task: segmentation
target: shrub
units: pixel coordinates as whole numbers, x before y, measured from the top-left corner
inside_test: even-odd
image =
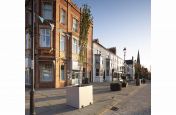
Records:
[[[140,79],[136,79],[136,86],[140,86],[141,82],[141,80]]]
[[[110,87],[111,91],[119,91],[123,88],[122,87],[120,82],[112,82],[114,83],[110,83]]]
[[[122,83],[122,87],[127,87],[128,83],[127,81],[123,81]]]

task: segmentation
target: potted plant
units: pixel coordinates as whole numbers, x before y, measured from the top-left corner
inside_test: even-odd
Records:
[[[110,87],[111,91],[120,91],[122,88],[122,84],[119,82],[112,82],[111,84],[110,82]]]
[[[136,81],[136,86],[140,86],[141,84],[141,79],[137,78]]]
[[[125,79],[122,83],[122,87],[127,87],[128,85],[128,83]]]

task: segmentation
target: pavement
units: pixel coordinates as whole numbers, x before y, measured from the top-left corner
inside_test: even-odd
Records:
[[[134,95],[138,93],[139,91],[143,91],[143,88],[148,87],[149,84],[150,86],[150,83],[143,84],[140,86],[135,86],[135,84],[133,82],[129,84],[127,88],[122,88],[122,90],[120,91],[110,91],[109,83],[105,82],[103,83],[91,83],[93,86],[93,100],[94,100],[93,104],[83,108],[79,109],[66,105],[66,90],[65,88],[61,89],[39,89],[35,91],[35,107],[36,115],[98,115],[115,114],[114,112],[110,110],[112,107],[117,106],[119,104],[123,105],[123,102],[129,98],[130,96],[130,98]],[[29,90],[26,90],[25,95],[25,114],[28,115],[29,115],[29,101],[30,97],[29,94]],[[126,110],[124,106],[124,111]],[[130,105],[131,104],[127,105],[130,106]]]

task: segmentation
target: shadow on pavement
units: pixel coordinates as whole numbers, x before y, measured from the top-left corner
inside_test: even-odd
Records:
[[[36,107],[35,108],[36,115],[49,115],[62,114],[66,112],[70,112],[78,109],[67,105],[65,104],[67,103],[63,103],[61,104],[52,105],[48,106]],[[25,115],[29,115],[29,109],[26,109],[25,111]]]
[[[55,96],[51,97],[39,98],[35,99],[35,102],[47,101],[54,100],[63,99],[67,97],[64,95],[62,96]]]

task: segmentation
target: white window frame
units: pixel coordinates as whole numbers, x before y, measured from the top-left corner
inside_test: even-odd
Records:
[[[42,7],[42,15],[44,19],[51,20],[53,19],[53,7],[52,3],[47,2],[43,2]],[[50,14],[46,14],[45,10],[46,11],[52,13]],[[51,6],[47,8],[46,7],[47,5],[48,6]],[[50,15],[50,16],[49,17],[49,15]],[[45,6],[45,5],[46,5],[46,6]]]
[[[60,51],[63,51],[64,53],[65,49],[65,42],[66,44],[65,39],[65,35],[61,35],[60,40]],[[63,50],[61,46],[62,42],[64,46],[62,47],[64,48]]]
[[[73,53],[77,53],[78,45],[78,40],[77,39],[73,37],[72,42],[72,51]],[[75,48],[77,49],[74,49]]]
[[[73,18],[73,20],[72,31],[77,32],[78,32],[78,20],[75,18]]]
[[[51,30],[48,28],[40,28],[40,47],[49,48],[51,47]],[[49,44],[47,44],[47,40],[48,38],[46,37],[49,37]],[[42,33],[42,29],[44,32],[45,33]],[[47,34],[47,30],[48,32],[50,34]]]
[[[25,38],[25,47],[26,49],[30,49],[31,47],[31,38],[29,32],[27,30]]]
[[[62,24],[66,24],[66,11],[62,8],[61,7],[60,20],[61,25]]]

